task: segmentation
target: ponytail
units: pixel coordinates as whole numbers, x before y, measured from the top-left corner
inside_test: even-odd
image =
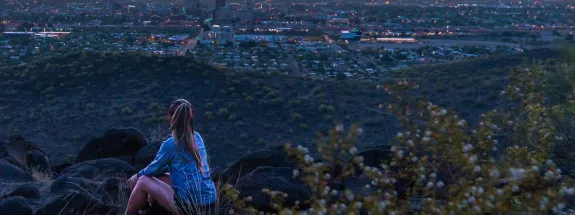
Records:
[[[182,153],[182,147],[179,145],[182,144],[184,149],[190,154],[191,154],[196,162],[197,167],[199,168],[202,173],[204,172],[203,167],[203,163],[201,159],[200,151],[195,139],[195,133],[193,115],[193,110],[190,103],[187,101],[182,99],[178,99],[171,105],[169,113],[171,118],[170,128],[173,137],[175,141],[176,146],[182,158],[186,162],[190,162]]]

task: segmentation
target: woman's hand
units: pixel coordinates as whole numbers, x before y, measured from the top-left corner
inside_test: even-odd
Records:
[[[127,183],[131,190],[133,190],[139,178],[137,174],[135,174],[129,179],[128,179]]]

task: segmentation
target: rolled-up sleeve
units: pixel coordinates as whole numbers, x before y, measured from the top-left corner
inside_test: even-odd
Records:
[[[168,147],[168,143],[169,145],[171,139],[167,139],[169,140],[164,141],[160,147],[160,148],[157,153],[155,159],[145,168],[138,172],[138,176],[146,175],[147,176],[157,176],[163,174],[167,172],[167,166],[171,160],[171,156],[170,147]]]

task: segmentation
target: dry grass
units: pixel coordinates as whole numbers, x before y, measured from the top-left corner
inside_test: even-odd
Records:
[[[165,129],[163,129],[159,124],[156,128],[150,128],[148,133],[150,134],[148,136],[150,144],[151,143],[160,143],[165,140],[168,135],[168,131]]]
[[[35,182],[39,182],[43,184],[44,185],[48,185],[52,183],[53,181],[53,173],[51,172],[42,170],[38,168],[31,168],[31,173],[32,177]]]

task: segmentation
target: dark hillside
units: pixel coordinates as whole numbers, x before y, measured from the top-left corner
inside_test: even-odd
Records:
[[[99,55],[85,53],[42,60],[35,63],[3,70],[0,74],[3,80],[0,84],[0,122],[6,130],[17,129],[54,155],[57,160],[75,154],[90,139],[101,135],[107,128],[133,126],[145,132],[164,124],[165,113],[170,102],[179,97],[187,98],[196,106],[197,129],[204,137],[209,147],[214,165],[226,163],[251,150],[289,141],[307,145],[314,139],[316,131],[331,128],[335,119],[350,124],[361,120],[366,131],[375,135],[365,136],[362,140],[364,145],[385,143],[385,137],[397,128],[393,119],[376,108],[383,98],[374,84],[346,82],[320,82],[298,78],[277,76],[262,76],[250,73],[238,74],[219,71],[210,67],[194,63],[191,58],[164,58],[140,56]]]
[[[180,97],[190,100],[196,107],[197,129],[206,141],[214,166],[227,163],[250,151],[290,141],[298,144],[311,145],[316,132],[331,128],[335,119],[345,123],[361,122],[365,133],[361,138],[361,146],[386,144],[398,130],[397,120],[376,107],[386,99],[385,92],[376,90],[377,83],[345,81],[321,81],[277,75],[266,75],[251,73],[235,73],[218,70],[186,57],[165,58],[135,55],[104,55],[89,53],[76,53],[64,56],[51,58],[16,67],[0,69],[0,133],[6,133],[16,130],[47,151],[57,163],[74,155],[91,139],[100,136],[108,128],[130,126],[138,128],[145,133],[161,125],[165,127],[165,112],[171,101]],[[534,58],[542,59],[555,58],[559,53],[547,50],[516,55],[490,57],[456,63],[418,67],[392,74],[393,77],[410,77],[421,83],[421,96],[428,96],[435,102],[455,109],[465,116],[486,111],[498,105],[498,94],[506,85],[507,70]]]

